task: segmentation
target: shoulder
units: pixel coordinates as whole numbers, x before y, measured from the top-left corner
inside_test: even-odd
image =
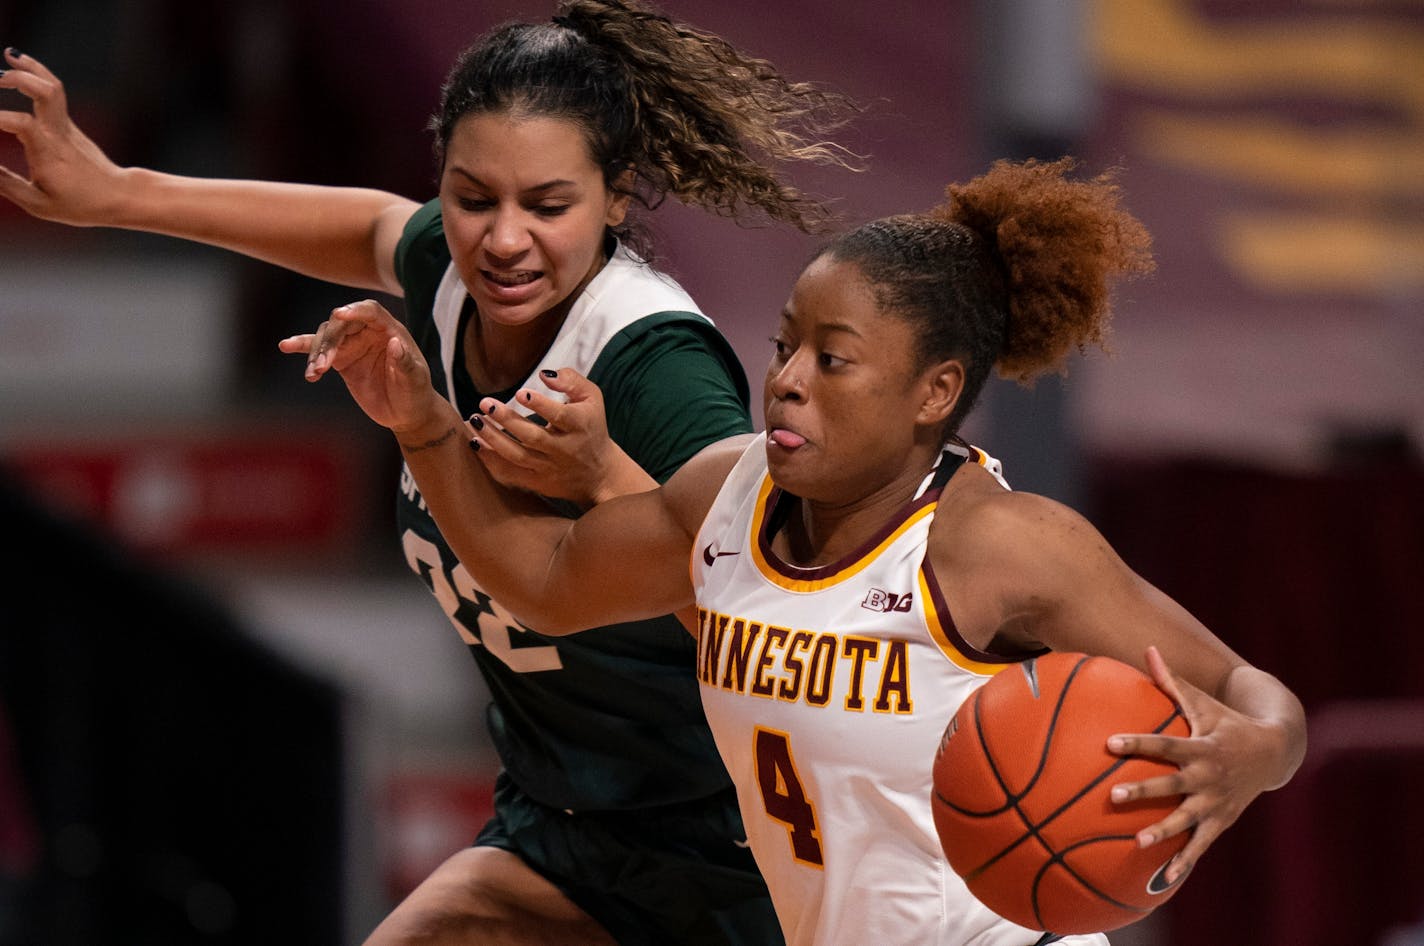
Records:
[[[1072,508],[1042,495],[1006,490],[986,472],[967,466],[950,481],[940,499],[930,537],[929,556],[936,578],[963,637],[976,647],[991,651],[1005,646],[1015,650],[1059,643],[1048,638],[1061,615],[1097,596],[1124,591],[1133,578],[1096,528]]]
[[[395,271],[397,279],[408,293],[413,284],[437,284],[451,261],[443,230],[443,220],[439,200],[432,199],[415,211],[406,223],[396,247],[395,260]]]
[[[947,483],[936,511],[936,527],[932,532],[932,546],[954,563],[969,558],[996,566],[1044,566],[1058,561],[1065,567],[1096,551],[1109,551],[1105,540],[1086,518],[1068,506],[1042,495],[1006,489],[986,471],[967,465]]]
[[[693,313],[674,311],[661,311],[646,316],[624,329],[605,347],[590,373],[590,378],[604,386],[620,384],[659,384],[673,381],[680,387],[725,386],[730,382],[743,402],[749,402],[745,377],[740,361],[726,338],[706,319]]]
[[[640,313],[671,311],[700,314],[700,310],[693,298],[676,279],[640,258],[620,242],[614,240],[606,245],[607,261],[585,290],[593,309],[608,307]]]
[[[622,339],[616,350],[600,358],[589,376],[603,391],[610,434],[655,478],[662,481],[697,451],[711,443],[752,430],[749,388],[739,360],[714,326],[699,317],[679,317],[681,313],[659,313],[642,320],[635,335]]]

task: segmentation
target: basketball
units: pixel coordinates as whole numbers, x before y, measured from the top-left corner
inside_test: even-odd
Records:
[[[947,727],[933,764],[933,817],[949,864],[982,903],[1004,918],[1028,928],[1061,934],[1112,930],[1141,919],[1172,896],[1181,884],[1167,886],[1162,875],[1166,864],[1188,841],[1185,833],[1145,849],[1138,848],[1134,834],[1177,808],[1181,795],[1117,804],[1109,799],[1112,786],[1173,772],[1176,767],[1162,760],[1110,754],[1106,739],[1115,733],[1157,733],[1188,737],[1189,726],[1174,702],[1143,672],[1111,658],[1072,653],[1051,653],[1002,670],[965,700]]]

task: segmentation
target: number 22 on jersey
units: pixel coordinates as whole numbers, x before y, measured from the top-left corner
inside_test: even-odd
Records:
[[[465,642],[470,645],[481,646],[518,674],[562,669],[562,662],[554,645],[515,647],[511,636],[510,629],[521,630],[521,624],[479,588],[462,564],[458,564],[448,575],[442,566],[440,551],[433,543],[406,529],[402,543],[409,566],[426,580],[442,609]],[[468,628],[458,616],[462,603],[476,610],[477,628]]]

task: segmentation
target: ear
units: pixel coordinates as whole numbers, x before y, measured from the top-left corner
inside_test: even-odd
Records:
[[[917,424],[935,427],[942,426],[954,409],[964,388],[965,372],[962,362],[957,359],[950,359],[927,368],[922,377],[924,396],[916,417]]]
[[[636,179],[634,168],[630,167],[616,175],[609,185],[608,192],[609,200],[604,222],[606,227],[615,227],[620,225],[626,217]]]

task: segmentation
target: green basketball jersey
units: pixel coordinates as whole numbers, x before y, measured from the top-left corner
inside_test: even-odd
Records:
[[[408,470],[402,472],[397,518],[408,565],[427,583],[469,648],[493,695],[486,723],[508,775],[527,793],[546,805],[576,810],[630,809],[706,797],[730,784],[703,715],[695,676],[695,641],[672,616],[550,638],[522,624],[486,594],[458,562],[437,529]],[[414,214],[396,251],[396,272],[404,289],[409,327],[429,363],[433,382],[468,417],[483,395],[509,401],[518,386],[539,389],[538,370],[573,367],[602,387],[611,437],[637,462],[661,482],[706,444],[751,431],[747,382],[734,351],[678,285],[612,242],[608,262],[579,297],[548,352],[527,381],[506,392],[477,392],[464,367],[462,330],[474,307],[453,266],[435,201]],[[564,515],[578,515],[568,503],[554,505]]]

